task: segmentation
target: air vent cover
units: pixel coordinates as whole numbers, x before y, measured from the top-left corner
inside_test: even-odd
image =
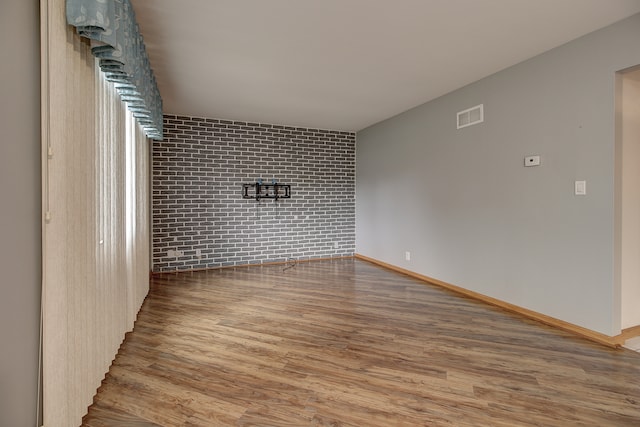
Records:
[[[480,123],[484,121],[483,104],[481,104],[471,108],[461,111],[457,113],[457,129],[459,129]]]

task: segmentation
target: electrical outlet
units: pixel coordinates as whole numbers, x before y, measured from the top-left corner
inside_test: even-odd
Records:
[[[201,259],[202,255],[201,253],[201,249],[196,249],[195,252],[196,257],[199,259]]]
[[[333,242],[333,247],[334,249],[338,249],[339,245],[338,242]]]
[[[405,254],[405,259],[406,261],[410,261],[411,259],[411,253],[408,251],[406,251]]]

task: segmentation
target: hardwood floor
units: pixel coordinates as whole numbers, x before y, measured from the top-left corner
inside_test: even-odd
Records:
[[[84,421],[83,427],[122,426],[573,426],[640,426],[640,354],[626,349],[612,349],[359,260],[340,260],[303,263],[285,271],[280,265],[164,275],[152,278],[151,291],[141,310],[134,331],[127,336]]]

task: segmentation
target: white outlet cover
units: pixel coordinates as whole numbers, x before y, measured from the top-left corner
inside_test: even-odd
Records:
[[[574,191],[575,189],[575,195],[586,195],[586,181],[575,181],[575,186]]]

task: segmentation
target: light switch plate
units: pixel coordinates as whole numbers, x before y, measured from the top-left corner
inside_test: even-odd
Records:
[[[575,195],[586,195],[586,181],[575,181]]]

